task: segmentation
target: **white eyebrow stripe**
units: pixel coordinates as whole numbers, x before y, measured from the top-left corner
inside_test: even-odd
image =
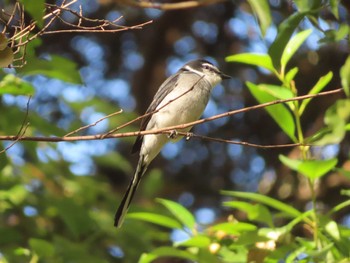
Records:
[[[207,66],[211,68],[213,68],[215,67],[211,64],[207,63],[203,63],[202,66]]]
[[[191,67],[187,65],[183,68],[189,71],[199,75],[200,76],[204,76],[204,73],[194,69]]]

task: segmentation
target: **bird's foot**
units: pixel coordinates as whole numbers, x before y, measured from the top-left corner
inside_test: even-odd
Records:
[[[173,130],[168,134],[168,138],[171,139],[175,139],[178,135],[178,134],[177,130]]]
[[[185,139],[187,140],[185,141],[188,141],[192,138],[193,134],[192,132],[187,132],[186,135]]]

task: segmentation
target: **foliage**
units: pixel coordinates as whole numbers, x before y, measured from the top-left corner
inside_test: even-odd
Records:
[[[337,100],[324,114],[324,128],[307,135],[301,121],[311,107],[313,99],[277,104],[267,107],[266,111],[288,138],[298,144],[298,157],[285,155],[274,156],[284,165],[307,180],[309,189],[312,194],[311,209],[301,210],[276,199],[257,193],[234,191],[221,191],[226,200],[222,206],[233,213],[239,211],[246,215],[246,221],[240,221],[231,214],[225,221],[209,225],[200,225],[192,212],[177,202],[164,199],[156,199],[161,206],[155,208],[146,204],[143,208],[134,209],[127,217],[125,227],[119,231],[111,231],[113,215],[112,209],[116,204],[112,187],[105,178],[74,175],[65,155],[53,150],[57,146],[50,143],[18,142],[7,151],[25,152],[25,160],[0,153],[0,262],[110,262],[114,260],[145,263],[164,258],[176,258],[198,262],[306,262],[345,262],[349,260],[350,230],[335,219],[338,213],[349,207],[349,200],[337,204],[326,213],[319,209],[315,190],[317,183],[332,170],[349,177],[349,173],[338,158],[323,159],[313,155],[312,147],[342,143],[350,129],[350,55],[341,68],[340,77],[346,97]],[[258,103],[298,97],[299,93],[296,78],[300,68],[290,66],[292,60],[308,38],[316,31],[320,31],[324,37],[319,45],[336,44],[341,41],[348,41],[349,25],[338,23],[336,28],[323,31],[318,19],[325,9],[339,19],[338,1],[295,0],[296,11],[279,24],[277,35],[266,54],[242,53],[226,57],[227,62],[241,63],[257,67],[277,79],[278,84],[246,82],[246,86]],[[14,71],[5,70],[1,73],[0,96],[8,94],[19,100],[35,95],[35,89],[30,81],[31,76],[41,75],[49,80],[53,78],[71,84],[82,83],[77,63],[63,56],[52,54],[40,58],[36,50],[42,43],[40,38],[35,38],[26,45],[25,55],[29,64]],[[0,121],[1,135],[16,134],[23,128],[24,110],[16,106],[0,104],[0,109],[3,113]],[[52,125],[38,114],[30,112],[30,120],[33,125],[27,127],[26,134],[35,135],[62,135],[66,132],[61,125]],[[94,156],[94,161],[102,167],[111,167],[115,170],[131,173],[131,164],[117,152],[102,156]],[[248,1],[260,24],[261,31],[264,36],[273,20],[268,1]],[[161,174],[154,169],[144,181],[143,194],[153,198],[163,185]],[[5,36],[0,34],[0,65],[5,67],[14,61],[13,53]],[[24,6],[41,29],[44,23],[42,11],[44,0],[39,5],[23,0]],[[335,77],[333,72],[327,72],[309,90],[308,94],[320,94]],[[104,112],[113,112],[114,106],[97,97],[88,102]],[[73,113],[79,114],[86,108],[85,104],[66,101]],[[169,234],[179,230],[187,237],[182,241],[171,241]],[[135,116],[131,113],[121,116],[116,122],[124,123]],[[74,120],[66,128],[71,130],[82,126],[82,122]],[[305,20],[311,21],[307,29],[300,24]],[[343,189],[342,194],[349,197],[349,190]],[[116,124],[108,123],[108,128],[113,129]],[[146,189],[151,183],[152,189]]]
[[[317,180],[325,176],[329,171],[334,170],[338,162],[337,158],[314,160],[309,143],[316,145],[323,145],[340,142],[344,139],[346,128],[349,124],[350,116],[350,100],[348,98],[339,100],[327,110],[324,121],[327,126],[327,139],[325,139],[324,128],[306,138],[301,125],[301,118],[307,109],[311,99],[300,102],[296,101],[270,106],[266,110],[283,131],[293,142],[300,143],[300,159],[292,159],[281,154],[279,158],[284,165],[306,177],[309,182],[309,187],[312,194],[312,209],[307,211],[300,211],[291,206],[274,199],[258,194],[223,190],[222,194],[249,201],[233,201],[225,202],[224,206],[240,210],[247,214],[247,219],[252,223],[259,224],[260,226],[240,222],[233,218],[229,218],[227,222],[202,228],[197,224],[187,224],[183,221],[180,229],[174,221],[171,228],[186,231],[190,237],[186,241],[174,243],[174,247],[179,248],[177,255],[173,248],[158,248],[151,252],[142,256],[139,262],[151,262],[156,258],[167,256],[174,256],[198,262],[281,262],[293,262],[297,261],[306,262],[346,262],[350,257],[348,249],[349,245],[349,229],[338,224],[332,219],[336,210],[331,211],[325,215],[318,210],[315,192],[315,185]],[[276,76],[282,85],[258,84],[247,82],[247,86],[252,94],[259,103],[263,103],[281,99],[288,99],[298,96],[298,90],[294,79],[298,71],[297,67],[288,70],[288,63],[312,32],[312,29],[301,31],[293,35],[301,20],[307,17],[314,21],[319,14],[317,10],[321,8],[321,2],[314,1],[311,6],[309,1],[296,1],[299,11],[280,25],[276,40],[272,43],[268,54],[255,54],[247,53],[228,56],[226,61],[244,63],[263,68]],[[316,94],[322,91],[332,79],[333,75],[330,71],[318,81],[310,90],[308,94]],[[155,219],[156,215],[143,213],[142,215],[130,214],[129,218],[136,218],[164,226],[174,219],[165,217],[161,224]],[[349,57],[341,72],[341,76],[344,90],[348,94],[348,80],[349,76],[348,65]],[[313,237],[295,235],[293,231],[303,223]],[[179,215],[188,214],[188,211],[182,213],[183,207],[176,212],[172,211],[176,218],[181,222]],[[338,205],[342,210],[350,205],[348,200]],[[266,8],[265,1],[260,1],[260,8]],[[282,220],[287,222],[281,225],[275,224]],[[252,7],[257,10],[257,0]],[[266,25],[262,24],[263,33],[266,29]],[[259,12],[259,19],[264,21]],[[331,11],[337,12],[335,8]],[[191,221],[195,219],[193,215]]]

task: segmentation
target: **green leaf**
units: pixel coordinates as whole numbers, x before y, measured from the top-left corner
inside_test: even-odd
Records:
[[[270,240],[271,239],[266,237],[262,235],[261,236],[261,232],[257,227],[257,231],[242,232],[238,238],[234,243],[235,245],[242,246],[249,248],[251,244],[252,245],[255,246],[256,243],[259,242],[265,242]],[[245,260],[244,262],[246,262]]]
[[[222,231],[226,233],[226,234],[235,235],[248,232],[257,230],[257,228],[255,225],[247,223],[239,222],[224,222],[226,223],[221,223],[210,227],[210,231]]]
[[[0,33],[0,51],[4,50],[8,45],[8,40],[5,34],[4,33]]]
[[[347,97],[349,98],[350,96],[350,57],[349,55],[344,64],[341,68],[340,71],[341,83]]]
[[[283,155],[279,155],[279,157],[280,161],[291,169],[298,172],[311,179],[316,179],[322,176],[323,176],[332,169],[334,168],[337,163],[338,162],[336,158],[331,159],[327,160],[299,160],[291,159]]]
[[[243,63],[247,64],[264,68],[272,72],[275,72],[275,69],[272,63],[272,61],[269,55],[267,54],[247,53],[240,53],[242,54],[237,54],[226,57],[225,61],[230,62],[234,62]]]
[[[184,241],[176,242],[174,245],[177,247],[183,246],[184,247],[190,247],[205,248],[209,246],[211,242],[210,238],[206,236],[200,235],[192,237],[191,238]]]
[[[283,51],[281,58],[281,65],[282,69],[285,69],[287,64],[291,58],[299,48],[305,41],[307,37],[311,34],[312,30],[310,29],[308,30],[302,31],[298,33],[288,42]]]
[[[153,262],[157,259],[163,257],[172,257],[179,258],[192,261],[196,261],[197,257],[189,252],[178,249],[171,247],[161,247],[154,250],[150,253],[145,254],[147,253],[142,254],[138,262],[139,263],[149,263]]]
[[[341,99],[336,101],[336,103],[327,109],[324,119],[324,121],[327,126],[326,128],[323,128],[311,137],[306,140],[312,142],[316,145],[322,145],[338,143],[345,137],[347,125],[350,119],[350,99]]]
[[[285,76],[284,81],[287,85],[288,86],[290,86],[291,81],[292,81],[298,72],[299,71],[298,67],[295,67],[293,68],[287,72]]]
[[[72,201],[72,199],[67,198],[65,199],[57,200],[55,204],[59,212],[58,213],[59,215],[75,237],[80,237],[80,235],[86,234],[95,229],[96,225],[90,216],[86,208]]]
[[[289,215],[289,216],[296,217],[300,216],[301,214],[298,210],[293,207],[286,204],[275,199],[256,193],[243,192],[233,191],[222,191],[221,193],[225,195],[233,196],[238,198],[242,198],[250,200],[264,204]]]
[[[337,18],[335,19],[339,19],[339,8],[340,0],[330,0],[330,4],[333,15]]]
[[[289,253],[285,261],[287,263],[292,263],[296,262],[296,259],[298,256],[306,251],[306,247],[302,246],[299,246],[298,248],[293,251],[289,252]]]
[[[43,25],[43,20],[45,5],[44,7],[45,1],[46,0],[34,0],[36,1],[28,0],[20,0],[24,7],[24,10],[29,13],[32,17],[37,23],[37,25],[41,28]]]
[[[338,29],[331,29],[324,31],[324,33],[325,37],[319,40],[319,42],[320,44],[325,43],[329,43],[338,42],[347,38],[347,36],[349,33],[350,29],[348,24],[341,24]]]
[[[292,231],[293,227],[302,221],[306,221],[305,218],[307,218],[313,214],[314,212],[313,210],[309,210],[301,214],[286,225],[282,228],[285,228],[286,232],[288,232]]]
[[[328,215],[331,215],[345,208],[350,206],[350,200],[346,200],[346,201],[340,203],[333,207],[328,213]]]
[[[317,94],[325,88],[326,86],[331,80],[333,76],[333,74],[331,71],[326,74],[326,75],[321,77],[315,85],[309,92],[308,95]],[[306,108],[306,107],[311,100],[311,99],[312,98],[303,100],[300,106],[299,111],[299,115],[301,116]]]
[[[294,119],[291,112],[284,105],[280,104],[276,104],[265,108],[269,114],[275,121],[284,132],[288,135],[290,139],[294,142],[296,141],[295,132],[295,126]],[[253,96],[257,99],[260,104],[264,103],[274,101],[275,97],[270,94],[266,93],[260,85],[256,85],[250,82],[246,82],[248,87]]]
[[[125,217],[129,218],[142,220],[148,222],[161,226],[173,229],[182,229],[182,225],[176,220],[175,220],[172,218],[165,216],[157,214],[144,212],[140,212],[136,213],[130,213]]]
[[[7,74],[0,82],[0,95],[4,94],[21,95],[34,95],[35,91],[33,86],[29,83],[11,74]]]
[[[330,221],[324,226],[327,233],[335,240],[340,241],[341,237],[340,232],[338,226],[336,222],[331,220],[332,221]]]
[[[264,206],[260,204],[251,204],[246,202],[236,201],[231,201],[229,202],[224,202],[223,206],[227,206],[229,207],[238,209],[241,211],[245,212],[247,215],[249,220],[261,222],[265,224],[268,224],[269,227],[273,227],[273,223],[271,214],[268,209]]]
[[[23,186],[25,185],[14,185],[14,186],[6,190],[0,190],[0,200],[9,200],[12,204],[16,205],[20,205],[28,196],[28,190]]]
[[[266,84],[259,84],[258,86],[260,89],[261,90],[273,96],[274,98],[279,99],[284,99],[282,100],[293,98],[294,96],[291,90],[285,87],[281,86]]]
[[[0,154],[0,175],[1,173],[1,172],[7,165],[11,163],[8,158],[7,155],[3,154]]]
[[[38,74],[53,78],[59,79],[63,81],[77,84],[81,84],[81,78],[79,72],[78,72],[76,63],[70,60],[60,56],[55,55],[51,55],[50,60],[46,60],[35,58],[34,57],[30,60],[28,59],[29,62],[23,67],[18,69],[18,72],[23,75],[34,75]]]
[[[182,224],[186,227],[191,230],[193,230],[195,226],[195,219],[194,217],[186,208],[179,204],[175,202],[169,200],[157,198],[157,201],[166,207]]]
[[[12,50],[12,48],[8,47],[4,48],[6,49],[0,50],[0,68],[4,68],[7,67],[13,63],[14,58],[14,54]]]
[[[53,256],[55,252],[55,248],[54,247],[51,243],[47,241],[42,239],[30,238],[29,240],[29,244],[32,250],[40,257],[51,257]]]
[[[294,31],[301,21],[309,12],[305,12],[301,12],[295,13],[281,23],[278,28],[278,33],[276,38],[272,44],[271,45],[268,52],[272,60],[273,64],[276,69],[280,68],[280,63],[282,54],[284,51],[285,47],[287,44]]]
[[[350,189],[348,190],[343,189],[340,191],[341,195],[345,195],[350,197]]]
[[[301,11],[307,11],[317,9],[321,7],[321,0],[296,0],[294,1],[297,6],[300,12]]]
[[[271,17],[271,13],[269,5],[268,0],[248,0],[248,2],[256,15],[258,18],[260,22],[260,27],[263,36],[265,35],[266,31],[270,25],[271,23],[272,18]]]

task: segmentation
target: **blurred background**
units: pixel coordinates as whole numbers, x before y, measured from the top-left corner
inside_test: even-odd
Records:
[[[256,19],[246,1],[223,1],[195,8],[165,11],[128,5],[128,1],[106,0],[81,0],[69,7],[78,12],[81,4],[84,16],[112,20],[118,19],[117,24],[128,27],[153,20],[143,28],[114,33],[65,33],[44,35],[35,50],[40,58],[49,59],[56,54],[74,61],[78,66],[82,84],[73,84],[42,75],[31,75],[24,78],[35,87],[35,93],[30,102],[27,135],[61,136],[79,127],[93,123],[103,117],[121,109],[123,113],[107,119],[79,133],[83,135],[104,133],[144,113],[161,83],[188,61],[197,58],[204,58],[219,66],[220,70],[233,77],[215,87],[203,117],[209,116],[258,104],[246,89],[245,82],[279,84],[278,80],[262,69],[225,62],[225,56],[243,52],[265,53],[276,36],[279,23],[296,11],[292,1],[270,0],[273,22],[263,38]],[[90,242],[103,249],[97,252],[115,260],[135,259],[139,254],[152,246],[151,226],[129,219],[116,238],[112,225],[113,215],[134,171],[138,156],[129,154],[134,138],[71,142],[49,143],[18,142],[2,155],[1,184],[7,189],[13,189],[15,208],[6,211],[1,217],[0,235],[12,236],[15,244],[25,244],[29,236],[49,236],[65,250],[80,251],[77,242]],[[159,197],[177,201],[192,211],[198,222],[205,225],[224,220],[233,211],[225,210],[221,205],[224,199],[219,190],[236,190],[262,193],[286,202],[303,211],[309,206],[310,195],[305,182],[280,164],[278,154],[293,154],[294,148],[261,149],[201,140],[194,138],[165,146],[149,168],[129,211],[156,211],[161,209],[154,198]],[[339,70],[349,53],[348,44],[345,40],[332,45],[319,45],[325,35],[315,29],[289,65],[300,67],[296,82],[300,95],[306,94],[319,78],[330,71],[334,72],[334,78],[325,90],[340,89]],[[262,108],[198,125],[192,130],[197,134],[264,145],[285,144],[291,142]],[[24,96],[2,95],[0,102],[2,135],[15,135],[22,124],[28,99]],[[320,205],[326,210],[346,197],[339,196],[339,190],[350,182],[336,174],[332,174],[319,183],[318,192]],[[339,96],[333,95],[313,100],[302,124],[306,131],[314,131],[322,127],[324,112]],[[336,156],[342,161],[349,157],[349,139],[343,143],[314,149],[315,153],[325,158]],[[326,13],[318,20],[324,31],[334,26],[333,17]],[[349,22],[349,2],[340,3],[340,20]],[[350,224],[350,214],[346,210],[338,219],[345,224]],[[181,240],[187,234],[176,231],[171,234],[173,240]],[[135,123],[119,132],[137,131],[140,123]],[[64,19],[77,24],[77,17],[67,12]],[[307,19],[300,24],[300,29],[307,29],[312,25]],[[55,21],[51,28],[64,29],[67,25]],[[3,6],[10,6],[12,1],[4,1]],[[238,218],[244,219],[244,215],[236,214]],[[139,236],[140,231],[145,231],[143,237]]]

